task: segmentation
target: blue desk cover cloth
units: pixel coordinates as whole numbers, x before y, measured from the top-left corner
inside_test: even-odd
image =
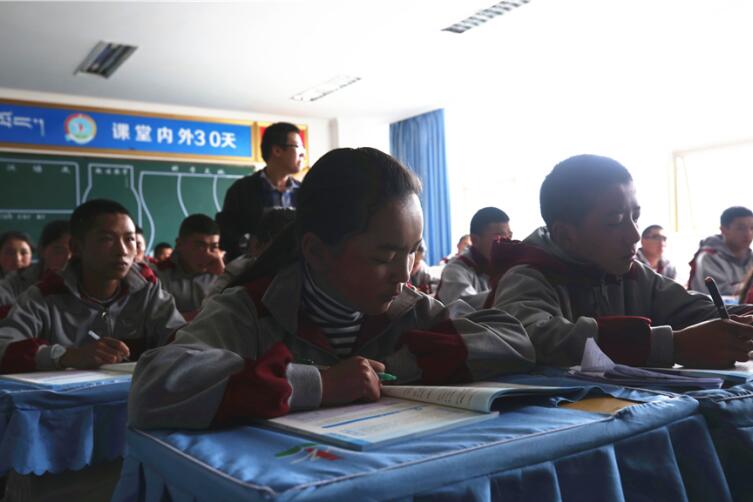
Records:
[[[670,397],[620,388],[618,397],[647,401],[610,415],[553,407],[550,399],[503,402],[495,419],[361,453],[325,445],[311,445],[306,439],[252,426],[209,431],[128,431],[128,451],[114,501],[331,500],[525,500],[548,501],[571,500],[716,500],[732,500],[703,417],[698,414],[698,402],[687,396]]]
[[[722,466],[725,472],[734,500],[753,500],[753,381],[725,389],[699,391],[687,393],[699,401],[701,412],[706,420]]]
[[[20,474],[31,474],[58,473],[68,470],[78,470],[93,464],[113,460],[122,455],[124,451],[127,414],[127,398],[130,386],[130,375],[113,381],[61,386],[53,388],[0,379],[0,476],[6,475],[11,469]]]

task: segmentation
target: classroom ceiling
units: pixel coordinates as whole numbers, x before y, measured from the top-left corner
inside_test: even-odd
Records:
[[[491,0],[311,0],[307,1],[275,1],[179,3],[71,2],[0,2],[0,87],[106,98],[311,117],[378,117],[393,120],[440,107],[473,93],[489,104],[570,99],[617,100],[627,94],[665,92],[676,100],[692,102],[700,73],[725,80],[725,92],[748,89],[747,63],[731,65],[737,52],[749,49],[750,3],[743,0],[535,0],[459,36],[440,29],[495,3]],[[99,40],[137,45],[138,49],[110,79],[73,73],[78,65]],[[294,102],[289,97],[339,75],[360,76],[360,82],[314,102]],[[720,36],[709,36],[709,27],[722,28]]]

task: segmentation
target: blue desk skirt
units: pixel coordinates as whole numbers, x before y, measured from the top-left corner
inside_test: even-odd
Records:
[[[699,401],[701,412],[706,419],[719,457],[735,500],[753,500],[753,381],[730,388],[687,393]]]
[[[53,389],[11,381],[0,381],[0,476],[5,476],[10,469],[22,474],[59,473],[68,470],[78,470],[90,465],[113,460],[123,455],[127,417],[127,398],[130,386],[130,376],[115,381],[64,386]]]
[[[703,417],[698,412],[698,402],[687,396],[670,397],[652,396],[649,402],[627,407],[612,415],[552,407],[550,402],[505,402],[498,418],[366,452],[356,452],[325,445],[305,446],[308,441],[294,436],[250,426],[210,431],[149,431],[131,430],[127,433],[128,453],[114,501],[323,500],[525,500],[548,501],[571,500],[732,500]]]

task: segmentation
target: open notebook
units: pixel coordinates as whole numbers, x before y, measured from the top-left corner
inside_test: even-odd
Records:
[[[386,386],[382,388],[383,397],[378,402],[351,405],[294,413],[278,418],[261,421],[261,425],[284,430],[312,439],[356,450],[362,450],[456,427],[495,418],[499,413],[491,411],[494,400],[504,396],[545,395],[556,395],[573,389],[568,387],[535,386],[494,382],[479,382],[462,386]]]

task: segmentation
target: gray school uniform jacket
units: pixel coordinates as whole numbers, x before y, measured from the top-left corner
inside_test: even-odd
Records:
[[[270,278],[261,278],[239,287],[229,289],[211,298],[194,321],[179,331],[173,343],[144,354],[135,370],[129,404],[129,420],[133,426],[146,428],[163,427],[202,428],[247,420],[255,417],[268,418],[285,414],[293,410],[319,407],[323,385],[316,365],[331,366],[340,361],[323,333],[300,310],[303,265],[295,263]],[[534,362],[533,348],[519,321],[504,313],[493,309],[475,311],[460,301],[448,310],[436,300],[405,286],[384,315],[366,317],[352,354],[384,362],[387,371],[397,376],[399,382],[448,383],[478,379],[505,372],[517,372],[529,369]],[[453,309],[464,310],[462,315],[454,316]]]
[[[217,276],[211,273],[189,274],[180,264],[178,252],[172,254],[170,259],[154,266],[163,288],[173,296],[179,312],[193,315],[201,306],[204,299],[208,294],[214,280]]]
[[[220,293],[249,267],[256,261],[256,257],[251,256],[244,254],[230,261],[226,266],[223,274],[214,278],[211,284],[206,297],[204,298],[203,303],[206,303],[210,297]]]
[[[128,345],[133,357],[137,357],[144,350],[165,344],[173,332],[186,323],[175,307],[173,298],[161,288],[155,275],[148,267],[138,264],[134,265],[122,282],[121,293],[113,302],[106,306],[81,297],[78,285],[78,266],[71,262],[61,274],[50,273],[45,275],[44,279],[21,294],[7,316],[0,323],[0,373],[12,373],[28,371],[57,369],[51,357],[52,346],[77,347],[93,341],[87,333],[91,330],[100,336],[120,339]]]
[[[484,270],[484,258],[471,246],[460,255],[454,258],[443,268],[440,281],[437,289],[436,298],[446,304],[460,299],[477,309],[483,306],[490,288],[488,275]]]
[[[493,261],[499,268],[499,279],[492,297],[494,306],[510,313],[521,321],[536,349],[537,362],[547,365],[565,366],[580,364],[586,339],[595,338],[601,349],[617,362],[639,366],[670,366],[674,363],[673,344],[673,331],[705,320],[717,318],[718,312],[708,296],[686,291],[683,286],[658,274],[635,260],[628,273],[618,277],[605,274],[573,259],[552,242],[546,229],[540,228],[522,242],[497,243],[493,250]],[[738,306],[732,313],[747,311],[750,306]]]
[[[740,289],[747,273],[753,265],[753,253],[749,248],[744,258],[738,259],[725,244],[721,235],[714,235],[701,241],[698,250],[690,263],[691,271],[688,288],[697,291],[706,293],[707,291],[704,281],[707,276],[711,276],[717,284],[719,290],[722,295],[736,295],[740,293]]]
[[[37,263],[26,268],[14,271],[6,275],[0,282],[0,305],[12,305],[20,294],[41,279],[43,271],[43,263]]]
[[[677,274],[675,266],[667,259],[663,258],[659,260],[656,270],[651,267],[648,259],[644,254],[642,248],[639,248],[636,253],[636,259],[648,267],[651,268],[657,273],[667,278],[671,279],[675,279]]]

